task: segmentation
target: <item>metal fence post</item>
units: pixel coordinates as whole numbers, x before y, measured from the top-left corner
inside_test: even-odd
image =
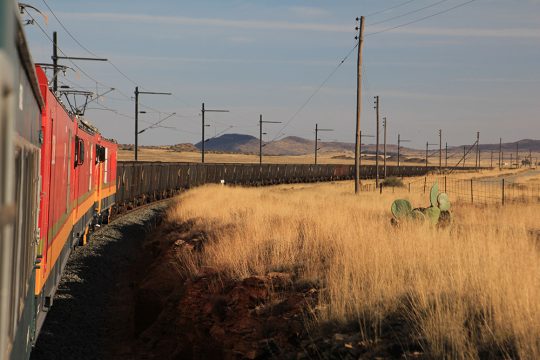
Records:
[[[411,190],[411,184],[409,181],[408,186],[408,191],[410,194]]]
[[[424,195],[426,192],[427,179],[427,175],[424,180],[424,184],[423,191]]]
[[[503,177],[502,182],[502,205],[505,205],[505,181]]]
[[[473,200],[473,179],[471,179],[470,182],[470,189],[471,199],[471,203],[475,202]]]
[[[383,192],[383,184],[381,181],[380,186],[380,194],[384,193]]]
[[[446,194],[447,190],[447,178],[448,177],[444,176],[444,191]]]

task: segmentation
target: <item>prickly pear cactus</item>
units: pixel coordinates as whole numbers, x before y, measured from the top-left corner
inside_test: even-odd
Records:
[[[438,222],[440,217],[441,211],[438,207],[430,207],[425,209],[424,214],[427,220],[433,225],[437,225]]]
[[[420,222],[424,222],[441,227],[445,227],[451,224],[452,220],[452,215],[450,211],[451,204],[447,193],[438,193],[438,184],[436,183],[431,187],[430,194],[430,200],[431,206],[426,208],[417,208],[413,209],[409,201],[402,199],[395,200],[392,205],[391,210],[393,215],[392,224],[398,225],[400,220],[412,220]]]
[[[445,193],[440,193],[437,197],[437,202],[438,206],[441,211],[449,211],[449,210],[451,206],[450,201],[447,194]]]
[[[435,182],[430,191],[430,202],[432,207],[437,207],[438,205],[437,199],[438,195],[438,184],[439,183]]]
[[[409,201],[404,199],[398,199],[393,202],[392,205],[391,209],[392,213],[396,219],[400,219],[411,216],[410,215],[412,210],[412,207]]]
[[[426,217],[423,212],[419,209],[414,209],[411,214],[411,218],[415,221],[420,222],[422,223],[426,221]]]

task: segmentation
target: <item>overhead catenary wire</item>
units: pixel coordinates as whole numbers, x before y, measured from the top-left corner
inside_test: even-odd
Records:
[[[368,17],[369,17],[377,15],[394,9],[404,6],[418,0],[409,0],[397,5],[391,6],[387,8],[370,13],[365,16]]]
[[[290,118],[287,120],[282,128],[278,130],[278,135],[273,138],[270,143],[276,140],[279,136],[289,125],[297,116],[309,103],[313,98],[322,88],[345,62],[350,56],[357,47],[359,42],[356,42],[356,44],[329,74],[323,81]]]
[[[350,51],[330,73],[324,80],[306,100],[293,115],[289,120],[287,120],[282,128],[278,130],[278,134],[269,142],[273,142],[283,134],[283,130],[287,128],[290,124],[298,115],[310,102],[313,98],[326,84],[330,79],[344,63],[358,46],[358,41]],[[477,0],[470,0],[444,10],[419,18],[396,26],[366,34],[365,36],[370,36],[386,32],[403,27],[437,16],[451,11],[469,4]],[[439,4],[448,0],[442,0],[425,8],[422,8],[422,10]]]
[[[391,27],[378,31],[366,34],[365,36],[371,36],[387,32],[413,24],[451,11],[458,8],[465,6],[471,3],[477,1],[475,0],[471,0],[464,2],[444,10],[437,12],[433,14],[422,17],[396,26]]]
[[[73,35],[56,15],[52,9],[47,3],[46,0],[42,0],[42,1],[48,9],[59,24],[66,32],[80,47],[93,56],[98,57],[100,57],[94,53],[94,52],[90,50],[85,46]],[[117,67],[112,61],[108,60],[106,61],[120,74],[126,79],[133,84],[137,86],[138,84]]]
[[[100,57],[96,53],[92,51],[85,46],[73,35],[56,15],[52,9],[47,3],[46,0],[42,0],[45,5],[52,14],[55,19],[71,38],[84,50],[93,56]],[[136,86],[140,86],[141,89],[148,90],[147,88],[143,86],[138,84],[139,83],[129,76],[118,67],[115,63],[108,59],[107,62],[122,76],[131,83]],[[183,103],[188,106],[193,106],[188,104],[185,100],[179,97],[174,94],[172,96]]]
[[[371,26],[380,24],[393,20],[417,13],[430,8],[441,4],[450,0],[440,0],[432,4],[407,12],[403,14],[398,15],[372,23],[368,23],[368,25],[372,25]]]
[[[316,95],[327,83],[349,57],[359,44],[357,43],[349,52],[329,74],[324,80],[302,104],[278,132],[278,135],[274,137],[271,141],[272,142],[282,135],[284,130],[291,124]],[[396,26],[366,34],[365,36],[370,36],[386,32],[416,23],[429,18],[443,14],[476,1],[477,0],[470,0],[452,7]],[[90,54],[98,56],[82,44],[64,25],[47,3],[46,0],[42,0],[45,5],[53,15],[60,25],[66,32],[79,46]],[[399,15],[371,24],[371,25],[383,23],[388,21],[406,16],[440,4],[448,0],[441,0],[433,4]],[[415,1],[416,0],[409,0],[369,14],[366,16],[373,16],[398,8],[402,7]],[[71,63],[85,76],[96,83],[110,88],[110,87],[92,77],[79,66],[70,60]],[[114,63],[108,61],[121,75],[133,84],[138,83],[121,71]],[[116,91],[130,101],[133,101],[132,97],[119,90]],[[160,111],[151,107],[141,103],[140,106],[144,108],[156,111],[161,113]],[[36,22],[41,30],[52,43],[52,40],[40,25]],[[173,97],[185,103],[184,100],[176,96]],[[27,13],[34,21],[33,15]],[[61,53],[65,55],[64,51],[60,50]]]
[[[46,0],[42,0],[45,5],[51,13],[61,27],[65,30],[69,37],[73,39],[81,48],[93,56],[99,57],[96,53],[92,51],[82,44],[67,28],[57,16],[52,9],[47,3]],[[68,59],[73,66],[79,70],[82,74],[95,83],[107,88],[111,88],[112,87],[96,79],[90,75],[78,65],[73,61]],[[122,71],[111,61],[107,60],[111,66],[113,66],[116,70],[119,73],[130,82],[135,85],[138,83],[128,76]],[[26,12],[34,21],[49,41],[52,43],[54,42],[40,24],[36,21],[34,17],[26,11]],[[118,93],[125,98],[130,101],[134,101],[132,97],[126,94],[117,88],[115,89]],[[143,108],[149,109],[157,112],[161,112],[160,111],[145,104],[139,101],[139,105]],[[67,56],[63,50],[58,47],[59,52],[65,56]],[[185,103],[183,100],[176,96],[173,96],[177,99]],[[182,115],[174,115],[180,117]],[[144,89],[146,87],[140,86]]]

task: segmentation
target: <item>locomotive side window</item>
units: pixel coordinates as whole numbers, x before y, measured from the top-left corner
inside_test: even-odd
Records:
[[[105,160],[105,147],[96,144],[96,152],[95,163],[97,164],[100,162],[104,162]]]
[[[75,152],[74,163],[75,167],[76,167],[83,164],[84,162],[84,140],[76,136],[75,139]]]

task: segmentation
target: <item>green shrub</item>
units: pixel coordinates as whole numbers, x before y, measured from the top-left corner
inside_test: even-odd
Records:
[[[404,185],[401,179],[397,177],[392,177],[394,176],[384,179],[384,180],[382,183],[383,187],[403,187]]]

